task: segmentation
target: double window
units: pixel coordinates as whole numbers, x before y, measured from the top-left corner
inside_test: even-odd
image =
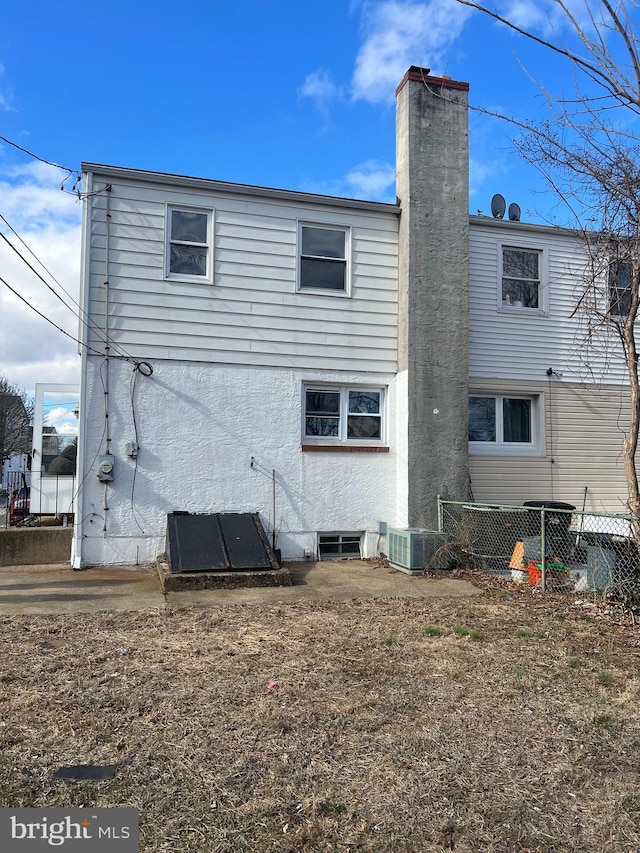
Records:
[[[170,207],[168,211],[166,268],[168,277],[190,280],[210,281],[212,273],[211,253],[212,211]]]
[[[513,308],[542,310],[541,272],[542,262],[542,251],[533,249],[503,246],[502,251],[501,278],[501,306]]]
[[[308,224],[300,224],[298,238],[299,252],[298,289],[302,291],[325,291],[335,293],[347,293],[349,289],[349,229],[345,227],[330,227]]]
[[[304,388],[304,416],[303,441],[309,443],[334,443],[339,442],[369,444],[383,441],[383,410],[384,396],[382,388],[365,388],[349,386],[335,387],[314,386]]]
[[[542,432],[540,420],[541,402],[540,395],[486,395],[469,397],[469,439],[471,452],[531,453],[540,451]]]

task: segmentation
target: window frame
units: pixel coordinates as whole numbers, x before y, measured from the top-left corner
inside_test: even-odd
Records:
[[[387,445],[386,418],[386,388],[382,386],[350,384],[346,385],[318,382],[305,382],[302,387],[301,428],[302,446],[365,447],[383,448]],[[307,410],[306,397],[308,391],[335,393],[339,393],[338,430],[338,434],[330,436],[320,436],[308,435],[306,431]],[[380,437],[349,438],[348,433],[349,415],[358,416],[354,413],[349,413],[349,391],[366,392],[375,392],[379,394],[379,413],[367,416],[379,418],[380,428]]]
[[[632,296],[632,287],[633,265],[631,260],[612,259],[609,264],[607,279],[607,310],[610,317],[618,321],[625,320],[628,315],[630,308],[630,303]],[[625,287],[619,287],[619,276],[622,269],[627,270],[627,283]],[[618,310],[624,306],[625,301],[629,302],[626,310]]]
[[[344,298],[351,296],[351,226],[333,223],[298,220],[297,225],[296,266],[296,292],[305,294],[328,295]],[[340,289],[316,287],[302,287],[302,258],[312,258],[330,263],[337,261],[344,262],[345,278],[345,284],[344,289]],[[315,228],[330,231],[336,231],[344,234],[345,245],[344,252],[345,257],[340,259],[317,255],[302,255],[302,237],[304,228]]]
[[[166,205],[165,218],[165,280],[176,281],[213,284],[213,258],[214,212],[212,208],[171,203]],[[173,244],[198,246],[206,248],[207,256],[207,266],[205,275],[178,273],[171,271],[171,248]],[[173,240],[171,235],[172,231],[172,217],[174,212],[195,213],[204,214],[207,218],[206,243]]]
[[[484,390],[474,389],[469,392],[469,401],[473,398],[491,398],[496,400],[496,413],[495,420],[496,442],[468,440],[469,455],[528,456],[544,456],[544,419],[545,405],[544,394],[540,392],[520,392]],[[530,402],[530,442],[508,442],[504,440],[503,401],[506,400],[526,400]]]
[[[364,541],[364,533],[360,531],[339,531],[333,532],[321,531],[317,533],[317,552],[319,561],[342,561],[352,559],[362,559],[363,555]],[[323,546],[334,544],[338,547],[335,553],[323,552]],[[357,553],[348,549],[344,549],[344,545],[354,545],[357,539],[358,549]]]
[[[515,313],[525,316],[545,316],[548,312],[548,255],[546,246],[533,242],[520,243],[516,241],[502,240],[498,244],[497,308],[499,312]],[[512,303],[504,303],[503,298],[504,260],[504,250],[527,252],[538,255],[538,307],[529,307]]]

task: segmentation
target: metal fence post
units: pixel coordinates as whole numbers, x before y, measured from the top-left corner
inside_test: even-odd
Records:
[[[437,496],[438,520],[438,531],[441,532],[443,531],[443,504],[440,495]]]
[[[543,593],[546,591],[546,519],[545,508],[541,507],[541,552],[542,550],[541,559],[541,589]]]

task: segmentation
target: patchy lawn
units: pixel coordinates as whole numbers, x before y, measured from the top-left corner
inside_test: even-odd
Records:
[[[52,617],[16,617],[0,619],[0,806],[134,806],[140,810],[141,851],[230,851],[416,851],[546,851],[640,851],[640,631],[589,617],[554,600],[494,590],[474,599],[354,601]],[[50,775],[59,766],[83,763],[119,764],[116,778],[105,782],[53,782]]]

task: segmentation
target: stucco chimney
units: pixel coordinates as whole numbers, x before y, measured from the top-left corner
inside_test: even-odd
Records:
[[[396,90],[397,193],[401,210],[399,241],[399,373],[406,371],[407,391],[407,462],[408,472],[406,516],[409,526],[436,528],[437,520],[437,495],[463,501],[469,498],[468,449],[468,279],[469,223],[468,84],[447,78],[430,76],[428,70],[412,66]]]

